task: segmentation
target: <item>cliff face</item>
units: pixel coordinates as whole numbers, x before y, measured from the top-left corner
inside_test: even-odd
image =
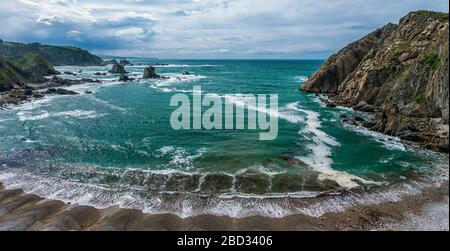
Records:
[[[66,65],[89,66],[104,65],[103,60],[97,56],[91,54],[87,51],[79,48],[67,46],[58,46],[42,45],[37,43],[27,44],[18,43],[10,42],[0,42],[0,54],[7,58],[14,58],[22,56],[28,53],[32,53],[41,55],[44,59],[52,65],[58,66],[59,65]]]
[[[448,67],[449,25],[448,14],[424,11],[418,11],[409,14],[400,20],[399,25],[377,30],[383,34],[375,37],[373,33],[338,52],[337,59],[331,58],[306,84],[301,90],[311,92],[326,92],[330,94],[330,99],[337,104],[358,108],[370,106],[372,110],[376,111],[374,121],[368,127],[381,132],[424,143],[428,147],[448,151],[448,122],[449,118]],[[354,48],[366,48],[364,50]],[[356,57],[360,53],[365,54]],[[356,64],[359,58],[363,58]],[[346,69],[339,71],[335,69]],[[372,43],[364,42],[368,40]]]
[[[22,70],[26,74],[27,82],[38,83],[45,82],[44,76],[48,76],[58,74],[54,69],[44,58],[37,54],[32,53],[28,53],[21,57],[12,60],[13,64],[18,68]]]
[[[377,30],[354,42],[348,45],[335,54],[330,57],[313,76],[310,77],[301,90],[306,92],[325,93],[335,93],[340,85],[350,73],[352,73],[370,51],[395,29],[396,25],[392,24],[388,24],[382,28]]]
[[[26,78],[25,79],[24,73],[11,62],[7,60],[0,56],[0,93],[4,91],[8,91],[14,88],[14,87],[22,82],[24,82]]]
[[[22,86],[27,83],[41,83],[46,81],[45,76],[51,75],[57,73],[50,64],[43,59],[40,55],[36,54],[27,54],[23,56],[15,59],[10,60],[0,57],[0,92],[8,91],[14,88]]]

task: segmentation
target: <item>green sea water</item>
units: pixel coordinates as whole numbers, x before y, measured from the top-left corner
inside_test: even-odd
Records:
[[[236,216],[253,215],[280,216],[300,211],[312,204],[311,199],[324,194],[338,194],[348,190],[369,193],[374,189],[384,189],[414,182],[436,171],[442,160],[436,155],[418,150],[393,138],[341,122],[340,115],[355,116],[354,112],[345,108],[326,108],[317,95],[301,93],[297,90],[304,82],[324,62],[317,60],[257,60],[141,60],[132,60],[135,65],[126,67],[130,77],[142,77],[144,66],[158,62],[164,64],[157,67],[157,72],[169,79],[119,82],[117,75],[95,76],[95,72],[105,72],[112,67],[58,67],[57,71],[74,71],[77,76],[63,76],[69,78],[96,78],[104,80],[102,84],[91,83],[67,88],[81,93],[75,96],[50,96],[17,106],[12,106],[0,113],[0,180],[6,184],[19,186],[43,196],[102,207],[114,205],[142,209],[149,212],[169,212],[187,216],[205,213]],[[279,129],[277,139],[270,141],[259,141],[260,130],[173,130],[170,124],[170,115],[176,108],[169,105],[171,97],[179,92],[192,96],[192,86],[201,86],[203,93],[230,94],[278,94],[279,100],[277,116]],[[356,114],[368,118],[368,114]],[[183,75],[187,71],[192,75]]]

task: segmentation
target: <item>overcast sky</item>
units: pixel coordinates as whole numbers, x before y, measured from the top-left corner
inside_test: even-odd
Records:
[[[0,9],[0,19],[2,23],[0,30],[0,38],[4,40],[24,42],[37,42],[61,45],[72,45],[84,48],[96,53],[112,55],[170,58],[289,58],[302,59],[325,58],[350,42],[389,22],[398,23],[399,18],[413,10],[425,9],[448,12],[448,0],[254,0],[69,0],[1,0]]]

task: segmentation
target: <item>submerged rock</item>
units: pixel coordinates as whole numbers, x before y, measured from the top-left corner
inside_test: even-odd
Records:
[[[132,81],[135,79],[133,78],[128,77],[126,74],[121,74],[120,78],[119,76],[119,81],[125,81],[123,82]]]

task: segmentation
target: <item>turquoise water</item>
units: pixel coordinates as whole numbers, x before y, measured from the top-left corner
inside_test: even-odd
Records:
[[[339,116],[343,113],[352,116],[350,109],[325,107],[316,95],[301,93],[297,90],[307,78],[320,67],[322,61],[305,60],[290,61],[174,60],[132,60],[137,65],[125,67],[131,77],[142,77],[144,65],[160,62],[169,65],[157,66],[157,73],[170,78],[161,80],[141,80],[124,83],[118,82],[118,75],[94,76],[94,72],[107,71],[112,67],[58,67],[59,71],[83,72],[66,78],[97,78],[105,80],[102,84],[87,84],[67,88],[82,93],[76,96],[50,96],[1,111],[0,116],[0,180],[9,185],[19,185],[44,196],[99,206],[117,205],[138,208],[153,212],[173,212],[185,216],[203,213],[238,215],[284,215],[313,197],[345,190],[368,191],[418,179],[426,174],[437,161],[432,155],[417,151],[396,139],[343,123]],[[260,130],[172,130],[169,119],[175,108],[169,105],[171,97],[178,92],[192,96],[192,86],[201,86],[204,93],[231,94],[278,94],[279,100],[279,124],[278,139],[271,141],[259,141]],[[182,75],[187,70],[193,75]]]

